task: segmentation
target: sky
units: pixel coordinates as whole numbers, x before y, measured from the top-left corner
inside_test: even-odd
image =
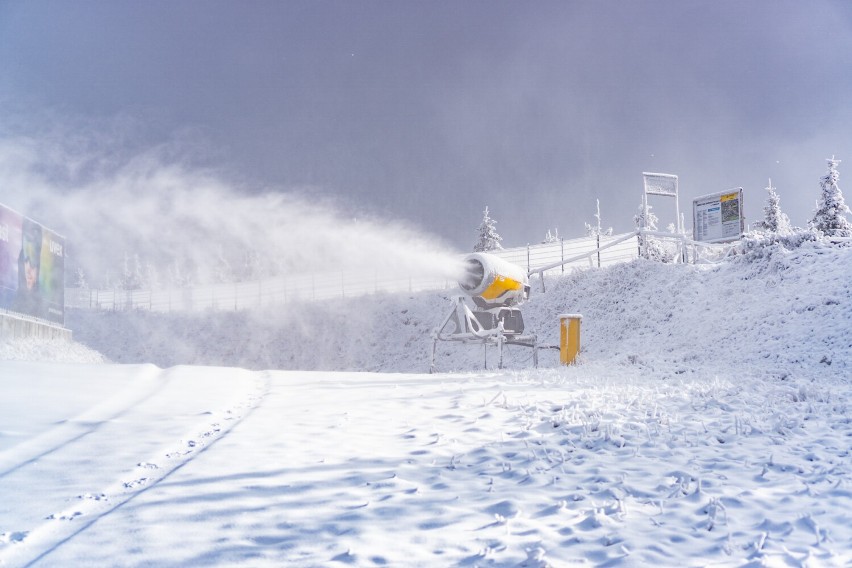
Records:
[[[30,165],[63,196],[92,186],[92,180],[156,148],[164,166],[213,171],[243,194],[293,193],[312,203],[332,203],[341,217],[387,219],[433,236],[457,251],[471,251],[484,207],[488,206],[506,248],[539,242],[553,228],[566,238],[582,236],[599,200],[604,228],[627,232],[641,199],[643,170],[679,175],[680,203],[689,230],[691,201],[698,196],[743,186],[747,220],[760,220],[770,177],[793,224],[804,225],[813,212],[828,157],[839,157],[842,190],[852,157],[852,3],[846,1],[712,0],[487,2],[277,1],[0,1],[0,143],[27,140],[29,149],[44,155]],[[29,176],[9,174],[16,159],[5,156],[0,202],[22,208]],[[663,227],[674,220],[671,198],[652,197]]]

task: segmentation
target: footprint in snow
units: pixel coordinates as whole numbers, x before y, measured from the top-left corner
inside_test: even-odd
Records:
[[[96,494],[87,493],[85,494],[77,496],[77,499],[96,500],[94,501],[108,500],[108,498],[104,493]]]
[[[70,521],[82,515],[83,513],[79,511],[75,511],[75,512],[69,515],[61,515],[57,516],[57,514],[52,514],[47,517],[46,516],[46,520],[53,520]]]
[[[18,543],[23,541],[28,535],[28,531],[15,531],[9,532],[0,533],[0,543],[6,544],[11,543]]]

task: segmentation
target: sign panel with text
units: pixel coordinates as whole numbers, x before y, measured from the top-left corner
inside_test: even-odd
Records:
[[[697,198],[693,202],[693,237],[695,241],[714,243],[732,242],[739,239],[744,231],[743,200],[743,188],[738,188]]]

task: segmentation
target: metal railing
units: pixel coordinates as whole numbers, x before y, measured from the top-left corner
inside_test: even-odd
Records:
[[[636,232],[617,235],[605,235],[567,240],[562,239],[548,243],[544,243],[489,252],[503,259],[526,268],[528,273],[537,273],[542,270],[550,274],[564,273],[566,268],[586,268],[607,266],[632,260],[638,257],[638,242],[635,238]]]
[[[237,310],[305,301],[339,299],[383,292],[408,292],[443,289],[455,286],[455,282],[417,277],[382,277],[376,274],[364,275],[337,272],[333,273],[314,273],[255,281],[202,285],[192,287],[126,290],[122,289],[93,289],[67,288],[65,292],[65,307],[100,310],[146,310],[162,312],[203,310]]]
[[[641,255],[643,246],[647,246],[647,238],[652,236],[655,240],[675,245],[668,252],[672,262],[696,263],[713,263],[720,262],[729,256],[736,248],[736,243],[718,244],[713,244],[694,241],[685,235],[674,233],[645,230],[638,230],[634,232],[613,237],[611,241],[596,248],[559,261],[528,269],[529,276],[540,275],[542,291],[545,291],[545,274],[561,267],[601,258],[605,252],[615,248],[624,243],[629,243],[635,253],[631,258],[636,258]]]

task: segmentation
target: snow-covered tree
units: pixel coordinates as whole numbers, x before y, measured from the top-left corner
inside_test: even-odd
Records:
[[[546,244],[556,242],[560,240],[558,233],[558,229],[556,229],[552,232],[548,229],[542,244]]]
[[[145,288],[152,289],[158,289],[160,285],[159,271],[154,264],[150,262],[146,262],[144,266],[143,275],[143,282]]]
[[[605,230],[602,227],[599,200],[596,200],[596,215],[595,213],[596,224],[592,225],[588,223],[584,223],[587,236],[599,239],[600,236],[607,236],[612,235],[613,230],[612,227]]]
[[[229,261],[226,257],[223,247],[221,245],[217,247],[216,256],[214,260],[211,277],[213,283],[223,283],[232,282],[234,279],[234,271]]]
[[[852,235],[852,225],[845,215],[851,212],[849,208],[845,203],[842,193],[838,185],[839,175],[837,166],[840,162],[833,157],[827,160],[829,169],[828,173],[821,178],[821,195],[817,203],[817,209],[809,225],[814,230],[828,236],[848,237]]]
[[[767,187],[765,188],[768,193],[766,204],[764,207],[764,220],[755,223],[755,227],[760,230],[781,235],[788,235],[791,231],[790,221],[787,215],[782,212],[780,208],[780,198],[771,183],[771,178]]]
[[[476,252],[485,252],[495,250],[502,250],[503,246],[499,243],[502,239],[496,231],[496,221],[490,218],[488,207],[486,206],[483,214],[483,218],[478,229],[478,240],[473,249]]]
[[[266,266],[263,261],[259,252],[254,249],[247,249],[244,254],[243,258],[242,277],[243,281],[260,280],[264,279],[267,275],[265,271]]]
[[[600,249],[601,244],[600,240],[602,235],[610,236],[614,230],[611,227],[605,230],[603,230],[601,222],[600,207],[599,200],[596,200],[596,212],[595,216],[596,222],[594,226],[584,222],[586,232],[588,236],[596,240],[597,248]],[[597,262],[599,268],[601,265],[601,255],[599,249],[597,255]]]
[[[84,270],[79,266],[74,269],[73,276],[71,287],[74,288],[87,289],[89,286],[85,274]]]
[[[189,288],[193,286],[195,282],[194,272],[195,272],[192,262],[187,257],[176,258],[169,267],[169,279],[170,285],[179,288]]]
[[[644,258],[664,262],[669,262],[673,260],[674,256],[671,252],[667,251],[660,241],[648,235],[640,234],[639,241],[640,255]],[[644,198],[638,209],[638,213],[634,217],[635,226],[639,230],[657,231],[658,217],[652,212],[652,207]]]
[[[142,268],[139,256],[135,253],[132,257],[129,253],[125,252],[121,280],[121,288],[125,290],[136,290],[142,288],[143,280]]]
[[[638,212],[634,217],[634,222],[637,229],[644,229],[654,231],[658,230],[657,224],[658,222],[658,218],[652,210],[652,206],[644,202],[640,204]]]

